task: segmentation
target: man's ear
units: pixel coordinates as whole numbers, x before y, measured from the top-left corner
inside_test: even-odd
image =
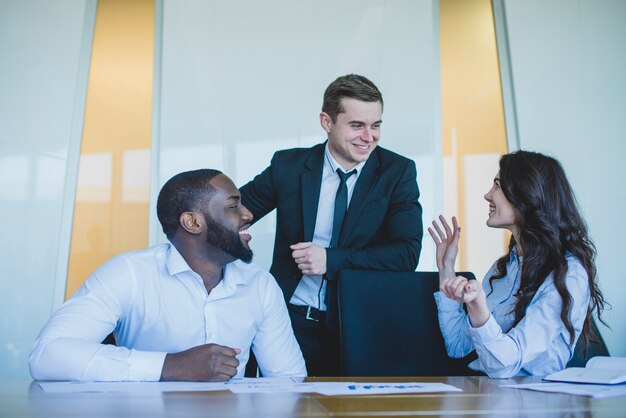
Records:
[[[183,212],[179,219],[179,223],[182,228],[189,233],[196,235],[201,233],[204,222],[204,220],[198,212]]]
[[[331,131],[332,121],[331,117],[326,113],[321,111],[320,116],[320,123],[322,127],[326,132],[329,135]]]

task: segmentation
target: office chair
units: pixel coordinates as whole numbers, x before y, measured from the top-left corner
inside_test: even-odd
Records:
[[[591,332],[589,341],[586,352],[584,354],[584,345],[582,339],[579,338],[576,344],[574,354],[572,358],[568,363],[566,367],[584,367],[589,359],[596,356],[609,356],[608,349],[601,335],[594,318],[592,316],[590,326]]]
[[[338,279],[338,293],[342,372],[343,376],[444,376],[470,374],[465,362],[448,357],[440,330],[437,310],[433,295],[439,288],[438,272],[389,272],[354,270],[342,270]],[[476,279],[472,273],[466,272],[457,274]]]

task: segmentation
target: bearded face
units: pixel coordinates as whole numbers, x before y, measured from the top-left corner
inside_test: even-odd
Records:
[[[253,256],[253,251],[249,248],[248,244],[243,242],[239,235],[239,231],[233,231],[214,221],[208,213],[204,213],[205,220],[207,224],[207,243],[216,248],[218,248],[235,258],[247,263],[251,263]]]

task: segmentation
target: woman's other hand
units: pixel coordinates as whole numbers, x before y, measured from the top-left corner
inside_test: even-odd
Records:
[[[490,312],[486,300],[486,296],[481,283],[476,280],[468,280],[463,287],[463,299],[466,305],[468,314],[472,327],[480,327],[486,323],[490,316]]]
[[[470,322],[473,327],[480,327],[489,319],[490,313],[486,300],[486,296],[483,288],[480,282],[476,280],[469,280],[463,276],[457,276],[452,278],[441,280],[440,274],[440,289],[445,296],[458,302],[465,305],[469,316]]]

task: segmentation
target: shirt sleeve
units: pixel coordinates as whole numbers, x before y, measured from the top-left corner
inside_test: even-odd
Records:
[[[279,376],[306,376],[307,374],[304,360],[300,348],[294,335],[282,292],[272,276],[268,274],[268,280],[260,289],[263,308],[263,316],[252,343],[252,348],[256,356],[261,373],[266,377]]]
[[[542,370],[532,370],[532,361],[542,354],[552,349],[557,355],[555,368],[562,369],[570,358],[574,346],[563,340],[563,335],[569,336],[560,317],[562,302],[561,298],[553,283],[549,277],[540,288],[528,307],[524,318],[505,334],[492,315],[485,324],[476,328],[468,326],[469,334],[475,344],[481,367],[490,377],[507,378],[516,375],[523,369],[530,374],[547,374]],[[567,286],[572,298],[571,320],[579,335],[589,301],[589,295],[586,271],[577,263],[570,263],[566,278]],[[559,344],[564,348],[560,350],[554,344]]]
[[[449,298],[442,291],[436,291],[434,295],[438,311],[439,324],[442,334],[448,355],[453,358],[462,358],[469,354],[474,348],[474,343],[469,335],[468,330],[469,325],[465,311],[460,307],[459,303]]]
[[[113,381],[159,381],[166,353],[141,351],[127,348],[101,344],[104,339],[114,328],[132,301],[136,282],[125,266],[124,259],[117,257],[102,265],[61,308],[55,312],[43,328],[35,343],[29,358],[29,364],[32,377],[37,380]]]

